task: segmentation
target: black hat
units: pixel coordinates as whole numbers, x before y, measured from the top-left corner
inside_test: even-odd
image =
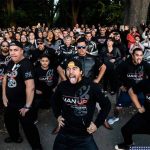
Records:
[[[82,65],[80,61],[74,58],[73,59],[69,59],[66,64],[66,68],[70,66],[74,67],[75,66],[80,68],[81,71],[82,69]]]
[[[16,41],[12,41],[10,44],[10,46],[17,46],[21,48],[22,50],[23,48],[23,46],[21,42]]]

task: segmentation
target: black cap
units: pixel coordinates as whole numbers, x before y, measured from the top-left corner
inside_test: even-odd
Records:
[[[75,66],[80,68],[81,71],[82,69],[82,65],[80,61],[74,58],[73,59],[69,59],[66,64],[66,68],[70,66]]]
[[[10,46],[17,46],[21,48],[22,50],[23,48],[23,47],[22,43],[17,41],[14,41],[10,43]]]

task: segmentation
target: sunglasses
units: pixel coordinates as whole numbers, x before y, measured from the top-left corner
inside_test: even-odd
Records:
[[[37,45],[42,45],[44,43],[37,43]]]
[[[85,46],[77,46],[78,49],[85,49],[87,47]]]

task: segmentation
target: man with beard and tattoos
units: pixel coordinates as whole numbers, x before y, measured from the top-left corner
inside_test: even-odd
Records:
[[[71,59],[67,61],[65,70],[66,72],[67,79],[66,81],[62,81],[58,86],[53,96],[52,101],[52,106],[55,116],[57,119],[60,129],[56,138],[53,146],[53,150],[65,150],[69,149],[76,150],[82,149],[91,150],[98,150],[98,148],[94,140],[92,135],[97,129],[99,127],[103,124],[110,110],[111,106],[109,99],[102,94],[101,90],[99,85],[86,78],[84,78],[81,62],[76,59]],[[97,119],[93,119],[96,103],[100,105],[101,109],[96,118]]]

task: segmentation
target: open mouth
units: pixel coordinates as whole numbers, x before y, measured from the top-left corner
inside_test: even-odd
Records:
[[[75,84],[77,80],[76,81],[76,77],[72,76],[74,77],[69,77],[70,82],[73,84]]]

